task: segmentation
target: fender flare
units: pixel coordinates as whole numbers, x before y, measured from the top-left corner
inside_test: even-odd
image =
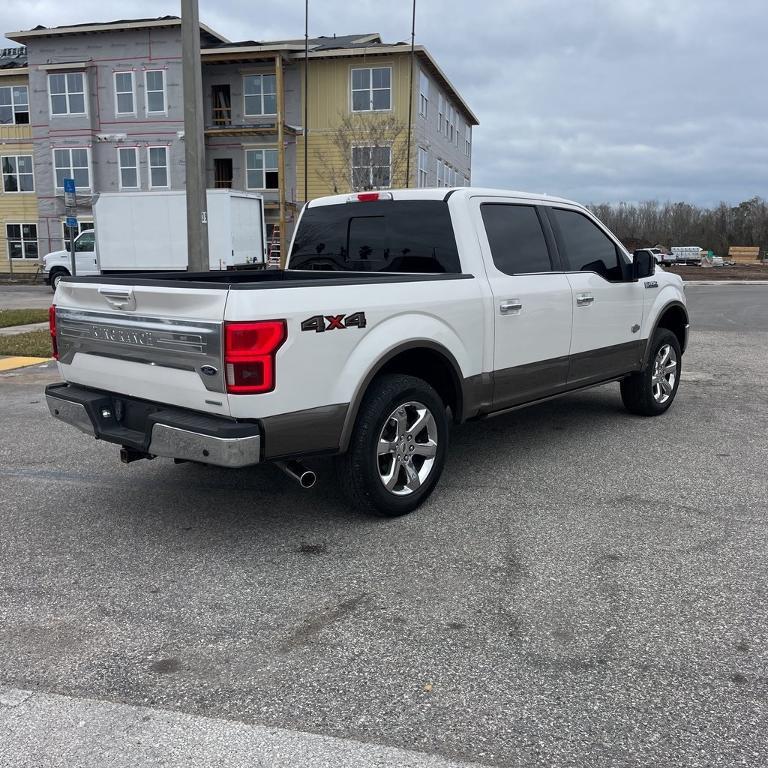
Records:
[[[677,307],[682,310],[685,318],[685,333],[681,351],[684,353],[687,347],[689,318],[687,308],[684,303],[678,300],[673,300],[666,303],[658,312],[652,328],[646,340],[645,347],[642,358],[642,364],[641,368],[644,369],[648,364],[652,340],[659,325],[661,319],[668,310],[673,307]]]
[[[459,399],[459,405],[458,409],[463,420],[466,398],[465,381],[455,357],[446,347],[430,339],[415,339],[403,343],[393,348],[376,360],[357,387],[349,404],[340,439],[340,453],[347,451],[362,400],[371,383],[387,363],[402,353],[412,349],[427,348],[443,356],[448,363],[453,374],[454,382]]]

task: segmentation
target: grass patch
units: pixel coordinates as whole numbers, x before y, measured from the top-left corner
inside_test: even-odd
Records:
[[[0,328],[42,322],[48,322],[48,309],[5,309],[0,311]]]
[[[50,358],[52,355],[51,338],[48,330],[41,330],[6,336],[0,336],[0,355],[22,356]]]

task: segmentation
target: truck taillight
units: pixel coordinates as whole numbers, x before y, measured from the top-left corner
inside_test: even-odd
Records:
[[[59,356],[57,344],[56,329],[56,306],[52,304],[49,308],[49,325],[52,348],[52,355],[54,359],[58,360]]]
[[[276,379],[275,372],[277,351],[287,339],[287,332],[285,319],[253,322],[226,322],[224,326],[224,357],[227,392],[231,394],[254,394],[270,392],[275,388]]]

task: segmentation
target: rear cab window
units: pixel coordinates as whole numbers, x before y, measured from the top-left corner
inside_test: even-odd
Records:
[[[553,270],[549,251],[536,206],[504,203],[482,203],[480,207],[483,223],[489,243],[494,264],[499,271],[509,275],[548,272]]]
[[[290,270],[329,270],[416,273],[462,273],[448,204],[441,200],[379,200],[364,202],[352,202],[306,208],[298,226],[288,264]]]

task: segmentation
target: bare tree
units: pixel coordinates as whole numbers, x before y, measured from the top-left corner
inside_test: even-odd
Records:
[[[407,124],[392,115],[354,113],[340,116],[338,125],[330,134],[331,152],[315,149],[315,155],[318,162],[316,172],[319,178],[337,193],[406,186],[407,147],[406,140]]]

